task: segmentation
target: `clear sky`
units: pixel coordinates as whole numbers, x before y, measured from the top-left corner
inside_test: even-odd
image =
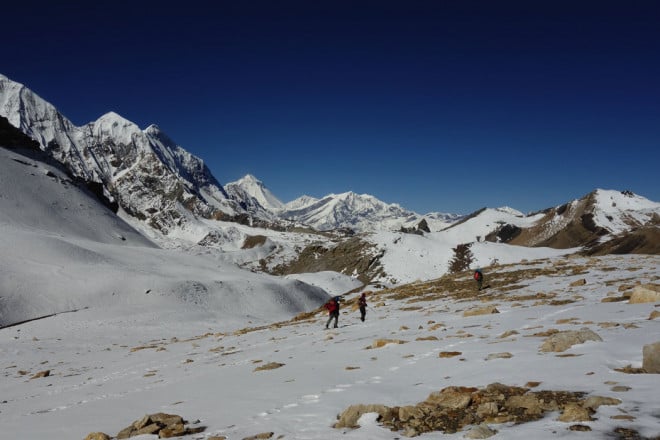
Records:
[[[175,7],[161,1],[39,2],[29,0],[2,5],[3,43],[0,72],[34,90],[79,126],[111,110],[144,127],[155,123],[181,146],[203,159],[222,184],[253,173],[284,203],[304,194],[317,197],[349,191],[369,194],[420,213],[439,211],[465,214],[485,206],[510,206],[525,212],[556,206],[598,188],[628,190],[660,202],[660,1],[338,1],[255,1],[177,2]]]

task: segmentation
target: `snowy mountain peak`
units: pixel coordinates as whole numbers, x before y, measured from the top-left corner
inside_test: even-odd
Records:
[[[228,192],[232,193],[236,196],[244,195],[240,198],[244,198],[247,196],[257,201],[260,206],[268,210],[277,212],[283,209],[284,205],[261,181],[251,174],[248,174],[237,181],[229,183],[225,185]]]
[[[513,208],[507,206],[503,206],[503,207],[496,208],[496,212],[497,211],[509,214],[520,217],[523,217],[524,215],[523,213]]]

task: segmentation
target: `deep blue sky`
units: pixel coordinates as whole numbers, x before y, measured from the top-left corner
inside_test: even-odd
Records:
[[[561,204],[598,188],[628,190],[660,202],[660,3],[656,1],[373,1],[256,1],[178,2],[175,8],[164,2],[33,2],[29,0],[3,6],[3,43],[0,72],[33,89],[79,126],[113,110],[144,128],[154,122],[184,148],[202,158],[222,184],[252,173],[285,203],[305,193],[316,197],[348,191],[368,194],[422,213],[433,211],[468,213],[480,208],[507,205],[526,212]]]

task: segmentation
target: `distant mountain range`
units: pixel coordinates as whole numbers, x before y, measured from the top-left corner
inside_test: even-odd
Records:
[[[304,196],[286,205],[267,189],[262,182],[250,175],[223,187],[200,158],[191,154],[178,145],[154,124],[143,130],[132,122],[111,111],[95,121],[79,127],[74,125],[52,105],[23,85],[0,74],[0,115],[40,144],[41,148],[67,167],[74,176],[102,185],[107,196],[115,200],[126,213],[165,235],[189,222],[192,216],[208,219],[230,220],[247,216],[264,222],[302,223],[320,230],[354,228],[363,231],[384,227],[395,228],[421,220],[423,216],[383,202],[371,196],[351,193],[327,196],[320,200]],[[430,214],[429,221],[439,221],[445,225],[460,216],[439,214]]]
[[[474,239],[530,246],[567,248],[600,243],[602,238],[660,224],[660,204],[628,192],[598,190],[580,199],[528,216],[509,208],[500,208],[497,213],[506,215],[507,220],[482,221],[493,211],[484,209],[467,216],[453,214],[431,213],[423,215],[407,210],[397,204],[389,204],[369,195],[350,192],[328,195],[320,199],[304,196],[287,203],[282,202],[256,177],[250,175],[222,186],[201,159],[179,146],[155,125],[142,129],[114,112],[110,112],[83,126],[75,126],[52,105],[21,84],[0,75],[0,114],[11,125],[38,143],[40,149],[65,166],[72,176],[100,189],[98,193],[110,201],[124,218],[139,229],[164,238],[182,235],[180,231],[209,228],[205,222],[219,220],[286,230],[296,227],[307,227],[319,231],[343,231],[350,234],[387,230],[421,233],[462,228],[479,218],[479,230],[474,230]],[[213,242],[206,233],[198,243]]]

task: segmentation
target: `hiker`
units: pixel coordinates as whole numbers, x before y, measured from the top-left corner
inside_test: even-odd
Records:
[[[365,321],[366,313],[367,302],[366,301],[366,293],[362,293],[358,301],[358,304],[361,316],[361,321],[363,322]]]
[[[326,324],[325,328],[328,329],[331,322],[334,318],[334,328],[338,328],[339,306],[339,302],[338,297],[334,297],[326,303],[324,307],[328,310],[329,318]]]
[[[483,274],[480,268],[477,268],[475,271],[473,276],[476,281],[478,285],[478,289],[479,291],[482,290],[483,282]]]

